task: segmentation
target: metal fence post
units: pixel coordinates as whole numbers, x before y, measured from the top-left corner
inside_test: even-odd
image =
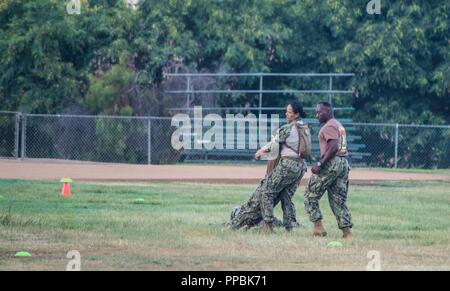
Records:
[[[25,114],[21,114],[22,118],[22,122],[21,137],[21,159],[25,159],[26,157],[26,131],[27,115]]]
[[[399,130],[399,126],[398,122],[395,126],[395,146],[394,163],[394,168],[397,168],[398,166],[398,144]]]
[[[330,76],[329,79],[329,90],[332,91],[332,84],[333,86],[332,76]],[[332,93],[330,93],[329,96],[329,103],[332,104]]]
[[[15,116],[15,132],[14,151],[14,156],[17,160],[19,158],[20,154],[19,150],[20,134],[20,128],[21,114],[19,111]]]
[[[148,164],[151,165],[151,160],[152,162],[151,157],[151,120],[152,119],[148,118]]]
[[[191,85],[190,87],[191,80],[189,75],[188,77],[187,75],[187,91],[186,89],[187,93],[186,108],[190,108],[190,93],[189,93]]]
[[[259,115],[258,117],[259,119],[262,113],[262,104],[263,92],[262,94],[263,90],[263,77],[260,73],[260,82],[259,91],[260,89],[259,96]]]

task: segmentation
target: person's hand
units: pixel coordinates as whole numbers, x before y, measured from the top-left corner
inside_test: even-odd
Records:
[[[314,165],[311,170],[313,174],[319,174],[320,170],[320,167],[318,165]]]
[[[266,149],[262,148],[256,152],[255,155],[255,159],[258,160],[266,153],[269,152]]]
[[[259,160],[264,153],[262,150],[258,150],[255,154],[255,159],[258,160]]]

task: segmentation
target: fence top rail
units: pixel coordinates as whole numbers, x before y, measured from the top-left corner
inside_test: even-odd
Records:
[[[450,125],[418,125],[410,124],[412,125],[404,124],[398,124],[399,127],[408,128],[437,128],[446,129],[450,129]]]
[[[172,120],[172,117],[145,116],[116,116],[110,115],[76,115],[54,114],[30,114],[18,112],[14,112],[0,111],[0,113],[14,113],[23,115],[25,117],[38,117],[61,118],[72,118],[111,119],[124,119],[147,120]],[[412,124],[407,124],[385,123],[372,123],[350,122],[342,122],[343,125],[356,126],[379,126],[392,127],[415,128],[431,128],[450,129],[450,125],[434,125]],[[315,122],[311,122],[311,124],[320,124]]]
[[[341,124],[345,125],[362,126],[378,126],[395,127],[414,128],[433,128],[450,129],[450,125],[433,125],[413,124],[407,124],[387,123],[366,123],[354,122],[348,123],[344,122]]]
[[[299,77],[351,77],[356,75],[353,73],[166,73],[165,76],[169,76],[192,77],[208,77],[231,76],[241,76],[258,77],[271,76],[275,77],[276,76]]]
[[[29,117],[39,117],[60,118],[70,118],[103,119],[123,119],[144,120],[171,120],[172,118],[173,117],[168,117],[146,116],[125,116],[103,115],[86,115],[54,114],[23,114],[24,116]]]
[[[210,94],[208,93],[217,94],[242,94],[249,93],[260,94],[258,93],[267,94],[293,94],[297,93],[312,94],[352,94],[355,92],[351,90],[195,90],[189,89],[191,90],[168,90],[164,93],[177,94],[195,93],[202,94]]]
[[[6,111],[0,110],[0,114],[18,114],[21,112],[11,111]]]

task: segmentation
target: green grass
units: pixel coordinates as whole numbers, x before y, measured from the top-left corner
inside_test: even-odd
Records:
[[[80,250],[82,270],[361,270],[365,270],[368,263],[367,252],[371,250],[380,251],[382,268],[386,270],[450,270],[450,184],[441,182],[397,182],[366,186],[353,186],[350,191],[349,202],[355,225],[354,231],[355,239],[344,243],[344,248],[332,249],[325,247],[332,240],[342,240],[325,196],[321,205],[325,217],[324,222],[329,234],[327,238],[313,239],[310,235],[312,226],[307,221],[303,207],[303,187],[296,193],[295,202],[299,221],[307,226],[290,233],[278,228],[275,234],[266,234],[253,231],[232,231],[222,227],[228,218],[232,207],[243,203],[255,186],[179,183],[125,184],[106,184],[74,183],[72,196],[67,198],[58,197],[60,183],[10,180],[0,180],[0,270],[64,270],[69,260],[65,255],[71,250]],[[15,258],[14,254],[19,251],[28,251],[33,254],[33,258]],[[281,218],[281,211],[277,207],[276,215]]]

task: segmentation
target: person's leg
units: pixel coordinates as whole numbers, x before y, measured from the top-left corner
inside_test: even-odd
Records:
[[[294,182],[298,180],[298,174],[302,168],[299,162],[297,161],[285,159],[281,159],[277,166],[269,176],[267,176],[266,181],[263,185],[263,188],[260,196],[262,213],[265,224],[272,225],[274,221],[273,211],[275,199],[279,196],[282,191]]]
[[[328,177],[315,174],[313,174],[310,178],[304,195],[304,199],[305,209],[308,215],[311,222],[316,222],[314,221],[322,220],[323,217],[319,206],[319,202],[325,191],[326,190],[325,186],[326,178]]]
[[[323,227],[322,222],[323,217],[319,206],[319,202],[325,192],[329,186],[335,182],[336,178],[332,171],[334,167],[335,159],[333,159],[323,166],[319,174],[313,174],[310,179],[307,187],[305,193],[304,198],[305,209],[308,215],[311,222],[313,222],[315,227],[313,235],[318,236],[326,236],[327,233]]]
[[[296,211],[295,206],[293,202],[293,197],[295,193],[299,186],[301,180],[306,172],[307,168],[304,164],[299,175],[296,180],[283,190],[280,195],[281,205],[283,213],[283,223],[284,227],[288,230],[292,229],[294,226],[298,225],[296,215]]]
[[[292,200],[294,194],[298,187],[298,186],[297,182],[295,184],[291,186],[284,189],[280,195],[280,198],[283,215],[283,226],[288,230],[292,229],[296,223],[297,222],[296,215],[296,211],[295,206]]]
[[[338,168],[337,177],[336,181],[328,187],[328,197],[331,209],[335,216],[338,226],[344,233],[344,237],[351,236],[351,231],[349,230],[353,227],[352,218],[350,212],[346,204],[347,200],[349,184],[348,175],[349,177],[349,167],[347,159],[341,159],[340,164]]]
[[[262,219],[261,209],[260,204],[260,197],[264,180],[262,180],[258,186],[246,202],[246,203],[239,207],[235,207],[232,211],[230,219],[230,224],[233,229],[238,229],[242,227],[251,227],[259,223]]]

